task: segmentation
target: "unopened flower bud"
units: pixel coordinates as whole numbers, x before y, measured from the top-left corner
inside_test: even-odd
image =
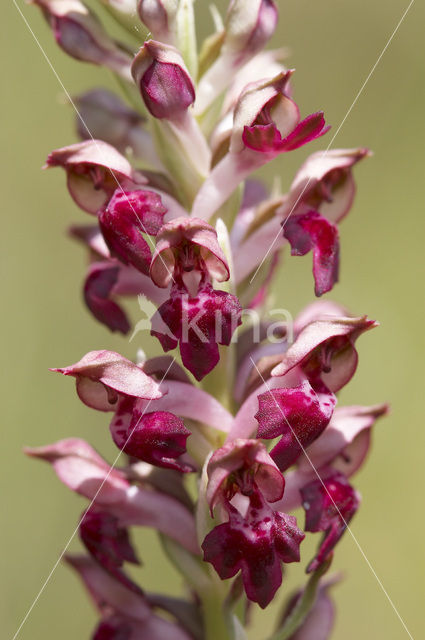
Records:
[[[113,93],[104,89],[93,89],[73,99],[79,110],[79,116],[76,121],[79,137],[84,140],[93,138],[102,140],[116,147],[119,151],[124,152],[131,144],[133,139],[138,131],[143,120],[142,116],[128,106]]]
[[[175,121],[180,119],[186,114],[188,107],[195,101],[195,93],[193,84],[188,71],[180,54],[174,47],[151,40],[146,42],[134,59],[131,70],[135,81],[139,88],[147,109],[155,118]]]
[[[278,16],[278,10],[273,0],[255,0],[248,3],[244,0],[233,0],[230,4],[226,19],[225,29],[226,33],[224,46],[224,50],[229,52],[238,53],[244,60],[261,50],[272,35],[276,27]]]
[[[131,59],[128,53],[121,49],[106,33],[95,15],[89,11],[85,5],[78,0],[33,0],[41,8],[46,19],[52,29],[55,38],[59,46],[69,55],[78,60],[108,67],[128,80],[131,79],[130,69]]]
[[[159,40],[168,44],[174,44],[175,36],[175,31],[174,24],[179,4],[178,0],[139,0],[138,5],[138,12],[142,21],[153,35],[155,39]]]

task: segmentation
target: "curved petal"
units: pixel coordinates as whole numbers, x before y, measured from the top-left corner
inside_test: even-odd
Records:
[[[249,235],[247,239],[241,242],[234,254],[234,276],[236,284],[240,284],[264,259],[270,252],[271,247],[274,253],[282,247],[286,242],[281,233],[281,222],[277,217],[273,217],[272,219],[265,223],[257,230]]]
[[[184,418],[188,418],[208,425],[222,432],[229,432],[232,426],[233,420],[233,416],[222,406],[220,402],[207,392],[193,385],[175,380],[171,380],[167,379],[167,394],[158,400],[153,400],[149,405],[149,411],[170,411]]]
[[[162,287],[169,285],[176,262],[180,259],[174,255],[174,251],[183,252],[186,244],[192,244],[198,247],[203,260],[211,277],[220,282],[229,279],[229,270],[226,259],[217,239],[217,234],[214,228],[205,221],[199,218],[176,218],[162,226],[157,237],[157,243],[151,266],[151,276],[156,285]]]
[[[44,447],[25,450],[27,454],[50,462],[60,480],[70,488],[118,518],[123,527],[134,525],[151,527],[175,540],[191,553],[199,553],[193,515],[177,500],[167,495],[131,484],[125,478],[123,473],[109,466],[86,442],[76,439],[69,439]]]
[[[345,318],[330,317],[322,320],[317,320],[307,326],[301,331],[296,340],[286,353],[282,362],[273,369],[272,376],[283,376],[297,366],[308,367],[310,374],[319,374],[323,381],[330,390],[337,391],[349,381],[353,375],[357,366],[357,353],[354,346],[355,339],[362,333],[377,326],[376,322],[364,316],[356,318],[343,317]]]
[[[357,406],[337,407],[328,426],[319,439],[308,448],[308,456],[317,469],[331,464],[335,466],[336,458],[340,456],[339,467],[347,477],[351,476],[361,464],[369,446],[369,438],[364,438],[374,425],[377,419],[388,413],[388,405],[384,404],[369,407],[363,406]],[[299,472],[311,468],[310,462],[302,456],[299,462]]]
[[[139,173],[134,171],[127,159],[111,145],[101,140],[92,139],[54,150],[49,155],[44,168],[60,166],[65,169],[67,174],[68,188],[72,197],[81,208],[89,213],[95,214],[109,199],[117,187],[131,187],[138,184],[146,183],[146,179]]]
[[[88,308],[95,318],[101,323],[105,325],[112,331],[118,331],[125,335],[130,331],[130,325],[128,319],[125,313],[117,303],[110,298],[114,288],[117,283],[119,274],[119,266],[111,261],[106,262],[97,262],[90,265],[84,284],[83,291],[84,300]]]
[[[290,467],[311,443],[318,439],[330,421],[336,402],[335,396],[323,385],[319,384],[312,385],[305,379],[301,384],[294,388],[275,389],[262,394],[258,397],[259,403],[259,410],[255,417],[259,423],[257,437],[269,439],[282,436],[271,452],[271,456],[282,472]]]
[[[306,516],[305,530],[313,532],[324,531],[325,533],[316,556],[307,567],[307,573],[314,571],[327,559],[345,531],[349,523],[360,505],[360,496],[347,481],[344,475],[338,472],[333,472],[321,481],[315,480],[302,488],[301,493]]]
[[[281,499],[284,491],[284,478],[274,462],[267,452],[265,446],[258,440],[248,440],[238,439],[227,443],[222,447],[214,452],[208,463],[207,469],[208,479],[206,498],[212,513],[217,503],[223,498],[227,498],[229,492],[226,486],[228,480],[233,484],[247,483],[248,494],[252,489],[251,480],[255,483],[267,501],[274,502]],[[250,482],[246,481],[245,476],[248,471]],[[244,486],[239,487],[243,493]]]
[[[306,205],[310,208],[314,208],[331,221],[335,223],[340,221],[347,213],[354,197],[355,187],[351,169],[360,160],[370,155],[369,149],[364,148],[355,149],[335,149],[317,152],[308,157],[295,176],[286,200],[281,210],[283,218],[297,209]]]
[[[139,398],[152,399],[162,397],[163,393],[160,389],[158,383],[144,373],[142,369],[126,358],[113,351],[102,350],[88,352],[79,362],[64,368],[51,369],[52,371],[75,377],[80,384],[78,390],[81,400],[90,407],[105,411],[114,409],[118,398],[118,394]],[[99,395],[103,389],[103,402],[99,400]],[[88,385],[84,384],[86,380],[90,381]]]
[[[71,490],[91,500],[96,496],[96,502],[100,505],[107,507],[119,503],[123,495],[129,489],[130,485],[123,474],[116,469],[112,469],[102,457],[84,440],[74,438],[70,438],[48,445],[36,448],[28,448],[24,450],[27,455],[47,461],[51,464],[59,479]]]
[[[91,558],[84,555],[75,555],[67,554],[64,559],[79,575],[98,609],[101,611],[108,608],[125,617],[143,624],[147,621],[151,614],[151,611],[145,597],[140,593],[138,594],[131,591],[112,577]]]
[[[259,403],[258,396],[271,390],[281,388],[295,386],[304,378],[302,371],[298,370],[294,370],[283,378],[275,378],[268,380],[262,384],[249,395],[240,408],[235,417],[230,431],[225,442],[231,441],[237,438],[248,438],[252,437],[256,434],[258,427],[258,423],[255,416],[259,409]]]

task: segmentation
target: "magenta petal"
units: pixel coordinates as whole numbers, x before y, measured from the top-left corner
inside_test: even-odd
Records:
[[[163,217],[166,212],[158,195],[153,192],[142,190],[127,192],[117,189],[105,209],[99,211],[99,220],[100,228],[107,244],[111,251],[115,255],[125,264],[131,264],[144,274],[149,275],[149,270],[151,259],[151,250],[142,233],[156,235],[162,224]]]
[[[182,289],[177,286],[172,287],[171,298],[159,308],[156,315],[160,316],[167,328],[167,334],[158,330],[155,322],[151,333],[157,337],[166,350],[175,347],[178,341],[183,363],[187,369],[192,372],[196,379],[200,380],[215,367],[219,359],[218,344],[229,345],[234,331],[241,322],[241,307],[237,298],[231,294],[218,290],[214,290],[210,284],[206,284],[198,291],[198,295],[192,298]]]
[[[211,278],[221,282],[229,279],[229,270],[226,259],[218,241],[216,230],[204,220],[192,217],[178,217],[163,225],[158,233],[156,249],[152,259],[151,270],[151,276],[156,285],[160,287],[167,287],[175,274],[188,273],[194,270],[206,270]]]
[[[68,230],[69,235],[73,238],[79,241],[94,253],[101,258],[110,259],[110,251],[106,244],[97,224],[95,225],[72,225]]]
[[[352,173],[353,166],[362,159],[370,155],[369,149],[360,148],[356,149],[335,149],[315,152],[302,165],[296,175],[280,211],[284,220],[292,210],[296,213],[302,210],[315,209],[333,223],[339,222],[348,212],[352,204],[355,193],[355,185]]]
[[[272,449],[271,456],[282,472],[292,465],[295,461],[312,442],[318,438],[330,421],[336,402],[335,396],[323,385],[317,382],[313,387],[307,380],[296,388],[285,388],[275,389],[262,394],[258,397],[259,405],[259,410],[255,417],[259,421],[258,438],[274,438],[281,435],[282,437],[277,445]]]
[[[185,112],[195,99],[195,94],[193,85],[189,76],[179,65],[154,61],[142,77],[140,84],[140,88],[144,102],[151,114],[160,119],[164,118],[171,119],[178,115]]]
[[[281,150],[286,152],[297,149],[307,143],[312,141],[328,132],[330,128],[329,126],[325,126],[325,121],[323,112],[319,111],[308,116],[298,124],[292,132],[285,138],[281,141]]]
[[[67,183],[70,194],[75,201],[81,208],[89,213],[96,214],[98,210],[106,204],[119,185],[124,188],[130,188],[136,184],[146,182],[140,173],[135,172],[126,158],[111,145],[99,140],[90,140],[78,143],[52,151],[47,158],[45,168],[60,166],[65,169],[67,176]]]
[[[316,211],[311,211],[307,213],[290,215],[283,223],[283,235],[291,243],[292,255],[305,255],[308,251],[313,250],[313,271],[315,282],[315,294],[319,296],[331,290],[334,284],[338,281],[339,263],[339,241],[338,230],[336,226]]]
[[[97,608],[104,618],[96,629],[96,640],[152,640],[156,639],[167,640],[191,640],[191,636],[179,626],[154,614],[151,609],[145,596],[130,591],[107,573],[91,558],[80,555],[66,555],[65,560],[78,574],[82,580]]]
[[[325,534],[315,558],[308,565],[307,572],[314,571],[324,562],[343,534],[352,518],[360,505],[360,496],[349,483],[343,474],[335,471],[322,480],[315,480],[301,489],[303,504],[306,514],[305,530],[313,532],[324,531]]]
[[[297,125],[290,134],[283,138],[275,124],[271,123],[263,125],[257,124],[250,126],[245,126],[243,134],[243,142],[247,147],[259,152],[277,154],[283,152],[288,152],[296,149],[306,144],[327,133],[330,127],[325,127],[325,122],[323,112],[318,112],[308,116]]]
[[[140,588],[126,576],[122,569],[124,561],[136,564],[140,564],[132,547],[127,529],[121,526],[117,518],[108,512],[98,510],[92,507],[83,514],[79,529],[80,539],[92,556],[104,569],[125,586],[137,593],[141,592]]]
[[[229,521],[214,528],[206,537],[202,545],[204,552],[204,560],[211,563],[221,578],[226,579],[233,577],[240,569],[247,597],[264,608],[271,602],[282,581],[281,560],[287,563],[300,560],[299,546],[305,535],[297,528],[295,518],[282,513],[274,512],[264,504],[258,494],[250,498],[250,506],[245,519],[233,506],[228,505]]]
[[[141,229],[144,233],[155,236],[157,235],[163,224],[164,216],[167,212],[167,208],[163,204],[160,196],[155,192],[144,189],[145,190],[124,191],[121,189],[117,189],[108,204],[107,209],[111,216],[115,217],[125,216],[131,213],[140,224]]]
[[[278,377],[283,376],[296,367],[301,366],[308,375],[319,376],[330,390],[337,392],[350,380],[356,370],[358,357],[354,344],[356,339],[364,332],[379,325],[365,316],[355,318],[330,316],[317,319],[304,327],[286,353],[281,363],[272,370],[272,377]]]
[[[220,360],[218,345],[213,338],[201,342],[196,339],[180,345],[180,351],[183,364],[194,376],[198,381],[202,380],[208,373],[213,370]]]
[[[233,422],[233,416],[217,399],[205,391],[191,384],[167,379],[167,394],[161,398],[150,402],[149,407],[149,411],[169,411],[183,418],[187,418],[210,426],[214,429],[224,432],[229,432]]]
[[[178,120],[186,113],[189,107],[195,101],[195,90],[191,79],[180,53],[175,47],[152,40],[147,40],[133,60],[131,71],[134,79],[140,91],[146,107],[155,118],[161,119]]]
[[[111,469],[104,459],[84,440],[72,438],[59,441],[53,444],[36,448],[25,448],[25,454],[44,460],[52,464],[54,470],[61,481],[73,491],[91,500],[98,494],[96,500],[98,504],[104,507],[112,505],[119,504],[123,496],[130,486],[124,475],[116,469]]]
[[[91,640],[132,640],[133,632],[131,624],[127,621],[117,616],[112,616],[101,621],[96,628]]]
[[[112,331],[118,331],[126,335],[130,329],[130,325],[126,315],[117,303],[109,298],[112,290],[118,279],[119,267],[108,262],[101,262],[99,263],[93,263],[90,267],[84,285],[84,299],[87,306],[95,318],[100,322],[108,327]]]
[[[145,624],[151,615],[151,611],[144,595],[140,592],[137,593],[128,589],[103,569],[95,560],[88,556],[80,555],[66,555],[65,560],[78,574],[84,584],[97,607],[102,612],[112,612],[121,618],[141,624]]]
[[[310,462],[304,457],[299,460],[299,472],[312,470],[311,463],[317,468],[321,468],[329,465],[342,472],[348,477],[355,473],[362,464],[370,446],[370,432],[377,419],[388,413],[388,406],[383,404],[369,407],[359,406],[337,407],[328,426],[320,438],[309,447],[308,454]]]
[[[282,138],[275,124],[270,123],[266,125],[259,125],[245,126],[242,137],[244,145],[249,148],[259,152],[276,154],[280,152],[281,148]]]
[[[145,374],[142,369],[126,358],[113,351],[102,350],[89,352],[78,362],[67,367],[51,369],[53,371],[75,377],[77,381],[77,391],[81,400],[90,407],[104,411],[113,410],[116,406],[119,395],[150,399],[160,398],[163,394],[160,390],[157,382]]]
[[[279,500],[283,494],[285,483],[283,476],[267,452],[264,444],[257,440],[237,439],[227,443],[222,447],[214,452],[207,466],[208,482],[206,496],[207,501],[212,512],[217,503],[221,500],[230,499],[236,490],[245,495],[250,495],[253,490],[254,483],[267,501],[272,502]]]
[[[191,466],[180,462],[176,459],[186,452],[186,441],[191,432],[184,425],[182,420],[172,413],[165,411],[159,411],[144,413],[144,408],[137,409],[132,400],[125,399],[121,404],[111,424],[111,431],[115,444],[128,455],[160,467],[175,469],[184,472],[188,472],[193,470]]]
[[[190,552],[195,554],[199,552],[193,517],[189,510],[176,499],[166,494],[130,484],[123,473],[112,467],[86,442],[76,439],[67,439],[48,446],[24,450],[27,454],[47,461],[51,463],[59,479],[72,490],[91,501],[95,500],[98,507],[116,516],[123,527],[132,525],[151,527],[170,537]]]

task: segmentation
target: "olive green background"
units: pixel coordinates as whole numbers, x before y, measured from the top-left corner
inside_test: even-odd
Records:
[[[423,500],[424,432],[420,414],[423,407],[423,279],[424,141],[423,134],[424,94],[423,5],[416,1],[338,135],[333,147],[369,146],[376,154],[356,168],[358,194],[353,210],[341,226],[342,259],[341,282],[330,295],[357,313],[377,318],[382,325],[359,340],[360,364],[355,378],[340,396],[343,403],[371,404],[389,400],[393,413],[376,427],[372,452],[365,468],[354,479],[363,496],[363,506],[351,525],[358,547],[348,532],[338,548],[334,569],[344,571],[345,579],[333,592],[338,607],[334,639],[381,638],[396,640],[409,637],[384,593],[384,587],[414,638],[422,637],[424,504]],[[3,112],[1,132],[3,217],[1,230],[2,314],[3,429],[1,475],[2,505],[0,589],[1,637],[11,639],[69,539],[85,502],[64,488],[47,465],[27,459],[21,452],[24,445],[40,445],[70,436],[84,437],[109,456],[116,455],[108,437],[107,416],[90,411],[78,401],[71,381],[49,373],[47,367],[71,364],[90,349],[112,348],[132,357],[136,345],[112,334],[92,320],[82,304],[80,291],[85,262],[84,250],[65,237],[65,228],[72,222],[87,220],[68,197],[62,171],[39,171],[49,150],[75,141],[72,109],[67,105],[62,88],[11,0],[3,3]],[[298,165],[310,152],[324,147],[338,127],[408,4],[407,0],[308,1],[290,0],[281,4],[280,26],[272,44],[289,46],[292,52],[287,64],[298,68],[294,80],[295,97],[303,115],[322,108],[333,130],[325,139],[279,159],[264,172],[269,182],[277,174],[286,189]],[[88,638],[96,617],[74,574],[59,564],[19,634],[21,640]],[[108,72],[69,60],[56,46],[37,9],[18,3],[68,91],[73,95],[90,86],[115,85]],[[275,289],[277,306],[289,309],[294,314],[313,298],[311,258],[287,258]],[[153,533],[144,531],[137,536],[144,566],[136,572],[146,589],[179,592],[179,578],[160,557]],[[251,638],[263,640],[272,623],[274,607],[261,614]],[[279,597],[303,579],[303,566],[290,567]],[[203,34],[210,26],[205,0],[198,0]],[[304,542],[304,564],[310,558],[318,537]],[[152,354],[155,343],[146,338],[145,348]],[[73,540],[70,549],[79,549],[78,540]]]

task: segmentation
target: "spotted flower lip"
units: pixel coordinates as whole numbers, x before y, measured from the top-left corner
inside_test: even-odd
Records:
[[[95,15],[79,0],[33,0],[40,7],[47,21],[51,27],[57,43],[68,55],[81,61],[88,62],[98,65],[103,65],[118,73],[128,81],[131,77],[130,70],[131,58],[129,53],[115,43],[106,33]]]
[[[229,268],[225,257],[217,239],[217,233],[213,227],[202,219],[179,217],[163,225],[159,231],[156,240],[156,248],[152,260],[150,272],[152,280],[158,287],[167,287],[180,263],[182,272],[190,272],[199,267],[198,256],[202,261],[210,277],[220,282],[227,280],[229,276]]]
[[[183,472],[189,472],[194,470],[193,466],[178,459],[186,452],[186,441],[190,433],[179,416],[167,411],[147,411],[143,405],[139,407],[133,399],[125,398],[120,402],[110,427],[112,437],[118,448],[134,458],[145,461],[157,466],[177,470]]]
[[[71,196],[79,207],[88,213],[95,214],[105,205],[119,186],[123,188],[133,188],[138,185],[147,183],[146,179],[132,168],[129,162],[111,145],[101,140],[89,140],[73,144],[53,151],[49,154],[44,168],[60,166],[67,172],[67,185]]]
[[[352,518],[360,505],[360,496],[347,481],[344,475],[338,472],[333,472],[325,478],[320,480],[315,480],[301,489],[303,504],[306,514],[305,530],[313,532],[324,531],[325,533],[316,556],[307,567],[307,572],[311,572],[317,569],[328,557],[343,534]]]
[[[270,603],[282,580],[281,561],[287,563],[300,561],[299,545],[305,537],[296,525],[296,519],[292,516],[271,510],[264,501],[259,491],[253,491],[249,499],[249,507],[244,517],[231,504],[227,505],[230,520],[214,528],[206,537],[202,545],[205,560],[213,565],[221,579],[229,579],[241,571],[244,586],[248,599],[259,604],[263,609]]]
[[[118,518],[107,512],[99,510],[92,506],[82,514],[79,529],[79,536],[84,545],[94,559],[109,573],[125,586],[137,593],[141,592],[140,588],[125,574],[122,568],[125,561],[134,564],[140,564],[130,540],[128,530],[120,525]]]
[[[112,351],[102,350],[89,352],[78,362],[68,367],[51,369],[66,376],[72,376],[76,378],[77,393],[82,401],[89,407],[103,411],[109,411],[115,408],[119,396],[126,396],[150,399],[160,398],[163,394],[158,383],[144,373],[141,368],[119,354]]]
[[[152,318],[152,327],[151,334],[158,338],[164,351],[168,351],[179,346],[183,363],[193,374],[198,381],[204,378],[219,362],[219,344],[228,346],[236,329],[241,323],[241,306],[236,296],[225,291],[213,289],[211,279],[222,281],[229,279],[229,269],[226,259],[218,241],[215,229],[205,221],[195,218],[176,218],[162,227],[158,233],[156,249],[152,259],[150,271],[152,280],[157,286],[165,288],[172,281],[169,299],[160,306]]]
[[[259,410],[255,417],[259,423],[257,437],[270,439],[281,435],[280,440],[271,451],[270,455],[282,472],[291,466],[310,444],[318,439],[329,423],[336,403],[336,397],[322,384],[314,381],[312,385],[308,380],[304,380],[299,386],[270,390],[258,396]]]
[[[160,306],[152,318],[152,324],[151,335],[157,337],[164,351],[168,351],[179,346],[183,364],[194,375],[197,380],[202,380],[219,362],[219,344],[228,346],[236,329],[241,323],[241,306],[236,296],[220,290],[215,290],[208,282],[202,281],[195,296],[190,296],[186,288],[175,284],[171,290],[171,297]]]
[[[278,501],[282,496],[285,484],[283,476],[267,452],[265,446],[257,440],[237,439],[226,444],[215,452],[208,462],[207,471],[208,480],[206,498],[212,514],[215,507],[220,503],[229,520],[217,526],[208,533],[202,545],[205,560],[211,563],[221,578],[226,579],[233,577],[240,571],[247,597],[264,608],[272,599],[282,580],[281,561],[288,563],[299,560],[299,546],[305,535],[296,527],[296,518],[270,508],[268,502]],[[233,501],[243,497],[248,504],[244,507]]]
[[[100,228],[106,243],[112,254],[117,256],[124,264],[130,264],[143,273],[148,275],[151,261],[151,251],[150,246],[142,234],[155,236],[162,226],[164,215],[168,210],[163,206],[160,195],[148,190],[125,191],[121,189],[117,189],[105,208],[99,211],[98,217]]]

